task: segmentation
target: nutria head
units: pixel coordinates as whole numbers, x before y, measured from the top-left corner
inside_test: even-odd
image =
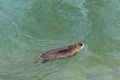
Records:
[[[71,45],[71,49],[73,53],[75,53],[84,48],[84,44],[82,43],[73,43],[75,44]]]

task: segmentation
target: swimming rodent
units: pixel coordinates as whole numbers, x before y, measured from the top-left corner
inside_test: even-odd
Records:
[[[82,43],[76,43],[72,44],[72,45],[61,48],[58,48],[50,50],[42,54],[42,55],[35,59],[31,61],[27,62],[23,62],[19,64],[17,64],[18,66],[21,65],[28,64],[29,63],[33,63],[31,62],[35,63],[39,61],[40,60],[44,61],[43,62],[43,63],[49,61],[54,61],[58,59],[62,59],[67,58],[73,56],[80,50],[84,48],[84,44]]]

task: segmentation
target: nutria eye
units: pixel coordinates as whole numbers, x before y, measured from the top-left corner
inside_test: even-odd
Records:
[[[81,45],[83,45],[82,42]]]
[[[78,44],[82,46],[84,44],[80,43]]]

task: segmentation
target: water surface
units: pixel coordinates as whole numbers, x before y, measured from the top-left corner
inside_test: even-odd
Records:
[[[120,0],[28,0],[0,0],[0,80],[119,80],[120,78]],[[84,42],[85,48],[73,57],[67,59],[59,60],[42,64],[41,61],[35,64],[33,63],[17,67],[13,66],[20,62],[29,61],[34,59],[42,54],[42,53],[51,49],[68,45],[75,42]]]

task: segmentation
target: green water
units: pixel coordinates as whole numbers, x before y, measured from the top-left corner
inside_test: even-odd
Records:
[[[119,80],[120,78],[120,0],[0,0],[0,80]],[[61,47],[75,42],[84,42],[85,48],[78,53],[78,54],[73,57],[67,59],[59,60],[53,62],[49,62],[44,64],[42,64],[40,60],[38,63],[33,63],[17,67],[14,65],[20,62],[29,61],[34,59],[39,56],[44,52],[54,48]]]

